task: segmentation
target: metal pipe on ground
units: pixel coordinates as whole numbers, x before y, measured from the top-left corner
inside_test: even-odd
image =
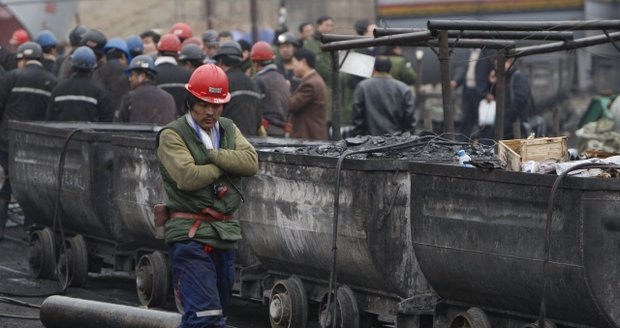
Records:
[[[548,41],[562,41],[573,40],[573,32],[557,31],[474,31],[448,30],[448,38],[475,39],[492,39],[515,40]],[[376,28],[373,33],[375,37],[424,31],[427,29],[415,28]],[[434,36],[437,31],[432,31]]]
[[[181,321],[181,315],[176,313],[145,309],[129,306],[101,302],[56,295],[47,298],[40,307],[40,317],[41,321],[46,328],[68,328],[91,327],[121,328],[177,328]]]
[[[620,20],[585,20],[563,21],[489,21],[467,20],[429,20],[426,27],[430,30],[470,30],[493,31],[567,31],[590,30],[616,30],[620,29]]]

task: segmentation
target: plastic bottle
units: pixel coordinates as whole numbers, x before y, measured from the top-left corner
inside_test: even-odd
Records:
[[[471,157],[467,154],[462,149],[458,151],[457,154],[459,161],[460,166],[469,167],[474,167],[471,163],[470,165],[471,159]]]

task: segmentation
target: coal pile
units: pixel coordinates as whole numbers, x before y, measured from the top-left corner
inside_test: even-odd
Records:
[[[454,164],[459,164],[456,154],[459,150],[464,150],[471,158],[471,164],[484,168],[502,168],[501,164],[494,151],[494,146],[485,145],[475,142],[462,142],[449,139],[433,134],[419,136],[406,133],[381,136],[359,136],[328,144],[314,145],[304,145],[273,148],[271,151],[290,154],[332,157],[338,158],[346,152],[361,152],[346,157],[352,159],[375,160],[394,160]]]

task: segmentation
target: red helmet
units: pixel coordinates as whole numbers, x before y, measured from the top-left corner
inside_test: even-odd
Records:
[[[163,52],[179,52],[181,49],[181,43],[179,39],[176,35],[169,33],[162,35],[157,45],[157,47],[158,51]]]
[[[176,35],[180,40],[184,40],[192,36],[192,32],[191,27],[187,24],[183,22],[180,22],[176,23],[170,28],[169,33]]]
[[[254,61],[270,61],[274,59],[274,54],[273,49],[267,42],[263,41],[259,41],[253,45],[251,49],[251,59]]]
[[[207,64],[199,67],[193,72],[188,83],[184,86],[192,95],[205,102],[217,104],[223,104],[229,102],[231,97],[229,90],[229,84],[227,75],[221,68],[214,64]]]
[[[30,38],[27,31],[23,29],[18,29],[13,32],[13,33],[11,38],[9,42],[12,45],[18,46],[28,41],[30,41]]]

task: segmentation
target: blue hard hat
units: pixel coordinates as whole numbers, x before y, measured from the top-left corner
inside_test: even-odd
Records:
[[[130,74],[132,70],[146,70],[153,74],[157,74],[155,67],[153,58],[147,55],[139,55],[132,59],[128,67],[125,71],[125,74],[128,75]]]
[[[115,37],[108,40],[106,44],[103,48],[103,52],[106,53],[112,49],[115,49],[124,53],[128,60],[131,58],[128,48],[127,43],[123,39]]]
[[[72,63],[73,67],[82,70],[91,70],[95,69],[97,65],[97,61],[96,56],[93,50],[86,46],[80,46],[75,50],[71,56]]]
[[[38,32],[36,36],[35,37],[35,42],[37,43],[43,48],[55,47],[58,44],[57,39],[53,33],[51,31],[47,30],[43,30],[39,32]]]
[[[131,35],[126,38],[126,42],[128,49],[131,54],[135,54],[137,53],[142,54],[144,50],[144,47],[143,42],[139,36],[135,35]]]

